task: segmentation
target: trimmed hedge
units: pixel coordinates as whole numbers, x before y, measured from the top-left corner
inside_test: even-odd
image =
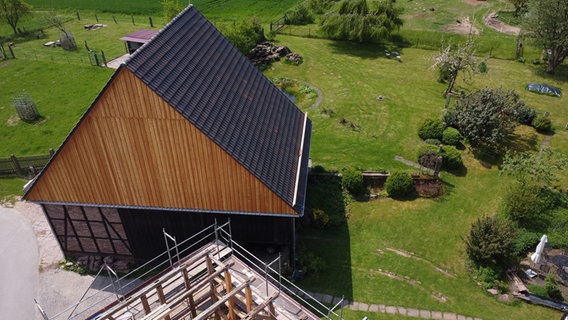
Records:
[[[393,171],[387,179],[385,183],[385,188],[389,196],[393,198],[402,198],[406,197],[410,195],[414,192],[414,187],[412,178],[410,174],[402,171]]]
[[[460,132],[456,129],[452,127],[448,127],[443,131],[442,136],[442,142],[447,145],[455,146],[459,144],[463,137]]]
[[[539,115],[533,120],[532,124],[535,129],[539,132],[550,132],[552,128],[552,123],[550,118],[543,115]]]
[[[443,132],[445,128],[444,122],[440,119],[426,119],[422,124],[419,129],[418,134],[420,138],[424,140],[431,139],[436,139],[441,140]]]

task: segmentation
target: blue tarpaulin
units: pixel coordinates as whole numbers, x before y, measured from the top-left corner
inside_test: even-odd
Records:
[[[558,88],[554,87],[544,84],[533,83],[529,83],[528,85],[527,83],[526,89],[530,91],[544,94],[556,96],[560,97],[561,95],[561,90]]]

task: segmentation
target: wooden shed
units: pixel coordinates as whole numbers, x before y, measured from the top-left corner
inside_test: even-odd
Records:
[[[141,29],[134,32],[128,34],[119,39],[124,41],[126,49],[129,54],[133,54],[137,50],[144,44],[148,42],[157,34],[158,30],[145,29]]]
[[[243,243],[288,247],[293,256],[295,219],[303,215],[307,180],[311,121],[257,69],[193,6],[189,6],[119,67],[44,169],[26,191],[23,199],[41,204],[65,254],[71,256],[88,254],[121,256],[144,260],[164,251],[162,228],[182,240],[215,221],[231,219],[233,238]]]

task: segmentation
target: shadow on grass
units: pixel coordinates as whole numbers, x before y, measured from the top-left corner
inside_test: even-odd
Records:
[[[536,75],[541,77],[543,81],[552,81],[557,82],[564,83],[568,82],[568,66],[563,64],[557,67],[554,74],[550,74],[546,72],[547,63],[544,63],[540,65],[533,68],[533,73]],[[539,93],[534,93],[537,94]]]
[[[299,233],[299,247],[304,246],[312,258],[318,262],[314,267],[320,270],[307,270],[304,279],[299,282],[300,287],[314,292],[323,293],[339,297],[344,296],[345,299],[352,301],[353,297],[350,246],[350,238],[346,216],[346,205],[341,184],[341,177],[331,174],[318,174],[309,176],[308,185],[307,204],[308,212]],[[330,223],[329,227],[317,228],[311,213],[316,209],[323,210],[329,219]]]
[[[334,54],[338,54],[349,55],[365,59],[388,58],[392,55],[387,56],[386,53],[390,53],[395,52],[402,54],[402,48],[395,45],[379,44],[373,44],[353,42],[341,41],[334,41],[327,44]],[[393,59],[396,57],[392,57]]]

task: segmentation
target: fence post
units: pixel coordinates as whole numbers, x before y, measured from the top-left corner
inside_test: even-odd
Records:
[[[4,59],[8,59],[8,58],[2,43],[0,43],[0,52],[4,58]]]
[[[55,152],[54,151],[52,147],[51,149],[50,147],[49,152],[50,157],[53,157]]]
[[[117,21],[115,16],[114,15],[112,17],[114,22],[115,22],[116,25],[117,23]]]
[[[132,24],[135,25],[134,17],[135,16],[131,15]]]
[[[154,27],[152,18],[150,15],[149,20],[150,26],[153,28]]]
[[[76,11],[77,20],[80,21],[81,20],[79,11]]]
[[[99,22],[99,19],[96,13],[95,16],[97,23]]]
[[[11,153],[10,158],[12,161],[17,171],[20,172],[21,170],[21,168],[19,162],[14,154],[12,154]]]
[[[103,50],[101,50],[101,54],[104,66],[107,67],[107,63],[105,55]]]
[[[12,46],[8,45],[8,47],[13,59],[15,59],[15,56],[13,51]]]

